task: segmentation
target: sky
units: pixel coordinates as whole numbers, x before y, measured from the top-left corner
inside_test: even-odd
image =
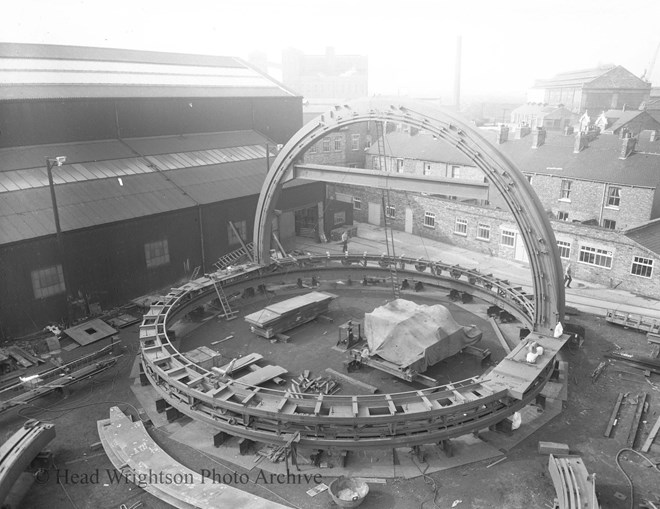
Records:
[[[460,35],[462,50],[461,99],[523,98],[536,79],[549,78],[560,72],[589,68],[604,64],[620,64],[639,77],[648,68],[660,42],[660,0],[639,0],[627,4],[618,0],[468,0],[456,1],[432,0],[335,0],[331,2],[315,0],[192,0],[175,2],[170,0],[116,0],[105,2],[94,0],[23,0],[4,3],[0,42],[43,43],[235,56],[247,59],[251,52],[265,52],[272,63],[280,63],[282,48],[293,47],[309,54],[324,54],[327,47],[334,47],[336,53],[366,55],[369,59],[369,94],[452,98],[457,41]],[[660,54],[650,79],[655,86],[660,86]]]

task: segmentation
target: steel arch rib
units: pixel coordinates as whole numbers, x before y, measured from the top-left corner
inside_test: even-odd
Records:
[[[280,194],[283,180],[287,173],[308,148],[326,135],[348,125],[371,120],[391,121],[422,129],[449,143],[461,152],[483,171],[486,177],[502,195],[517,224],[528,254],[533,278],[535,311],[534,330],[552,335],[557,322],[563,321],[564,309],[563,272],[553,231],[542,205],[525,177],[515,165],[475,129],[453,112],[433,105],[397,98],[369,98],[350,102],[336,107],[301,128],[282,149],[271,166],[259,198],[255,219],[254,236],[255,256],[258,263],[267,265],[269,260],[271,225],[274,209]]]

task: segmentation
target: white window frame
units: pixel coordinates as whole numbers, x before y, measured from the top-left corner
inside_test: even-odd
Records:
[[[611,219],[607,218],[603,218],[603,222],[602,227],[611,230],[616,230],[616,220]],[[613,224],[613,228],[608,225],[606,225],[606,222],[609,222]]]
[[[355,151],[360,149],[360,134],[358,133],[356,134],[352,134],[351,137],[351,149]]]
[[[65,293],[66,289],[64,279],[62,264],[58,264],[53,266],[34,270],[31,273],[33,292],[35,299],[44,299],[48,297],[60,294]]]
[[[476,238],[477,240],[486,241],[490,241],[490,232],[491,228],[490,225],[483,223],[478,223],[477,230],[477,234]],[[484,234],[485,231],[485,236]]]
[[[388,203],[385,208],[385,216],[390,219],[395,219],[396,217],[396,207],[393,205],[389,205]]]
[[[342,149],[342,140],[341,136],[335,136],[333,140],[333,143],[334,151],[341,151]]]
[[[572,243],[567,241],[557,240],[557,245],[560,256],[560,258],[565,259],[570,259],[570,258]]]
[[[166,265],[170,263],[169,247],[167,239],[162,239],[160,240],[144,244],[145,262],[147,268],[153,268]]]
[[[428,176],[432,174],[432,170],[431,163],[429,162],[424,162],[423,165],[423,174],[424,176]]]
[[[454,231],[453,233],[457,235],[463,236],[467,236],[468,224],[468,220],[464,218],[456,218],[455,220]]]
[[[424,216],[423,225],[425,227],[434,229],[435,227],[435,221],[436,217],[435,213],[429,212],[425,212]]]
[[[317,153],[317,146],[316,144],[312,144],[309,149],[309,153]]]
[[[404,167],[404,159],[402,158],[397,158],[396,161],[396,165],[397,173],[403,173]]]
[[[647,258],[639,256],[634,256],[632,262],[630,271],[631,275],[648,279],[652,277],[653,273],[653,269],[654,261],[652,258]],[[641,272],[645,272],[648,268],[648,275]]]
[[[570,202],[571,200],[570,196],[572,189],[571,190],[572,184],[572,180],[563,179],[561,180],[560,195],[559,200],[562,201]]]
[[[456,165],[452,165],[451,168],[451,178],[455,178],[460,179],[461,177],[460,172],[461,174],[461,166]]]
[[[326,153],[331,151],[331,144],[330,146],[331,141],[329,137],[325,137],[322,141],[322,152]]]
[[[621,192],[621,186],[614,186],[608,185],[607,192],[607,202],[605,206],[607,208],[614,209],[618,210],[620,208]],[[616,190],[616,196],[612,196],[612,190]],[[616,204],[611,204],[610,201],[616,201]]]
[[[581,245],[578,258],[578,262],[589,265],[608,269],[612,269],[613,257],[613,251],[608,250],[586,245]],[[607,262],[609,259],[609,263],[598,263],[603,261]]]
[[[362,205],[362,203],[361,199],[354,197],[353,198],[353,210],[358,210],[358,211],[362,210],[361,203]]]
[[[511,247],[515,247],[516,237],[516,232],[512,230],[502,229],[500,233],[500,244],[504,246]],[[509,244],[509,240],[504,239],[511,239]]]

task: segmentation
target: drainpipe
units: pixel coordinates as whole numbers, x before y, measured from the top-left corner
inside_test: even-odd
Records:
[[[197,207],[198,211],[199,233],[200,238],[201,260],[201,273],[204,274],[206,273],[205,268],[205,246],[204,237],[203,220],[202,207],[199,203]]]
[[[606,182],[604,185],[599,214],[598,223],[599,226],[602,226],[602,223],[604,211],[606,197],[608,184]]]

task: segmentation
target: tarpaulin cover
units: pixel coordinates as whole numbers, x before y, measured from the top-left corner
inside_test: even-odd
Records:
[[[405,369],[410,368],[420,373],[424,372],[430,366],[461,351],[464,347],[479,342],[482,336],[482,331],[473,325],[465,327],[455,321],[446,307],[439,304],[430,306],[417,304],[403,299],[397,299],[365,315],[364,330],[371,355],[376,355]]]

